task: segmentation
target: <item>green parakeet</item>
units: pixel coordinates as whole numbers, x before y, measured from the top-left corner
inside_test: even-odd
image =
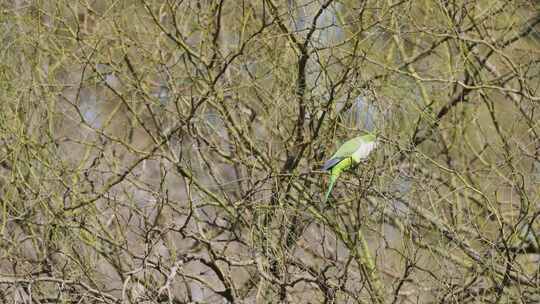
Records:
[[[377,140],[375,134],[369,133],[364,135],[351,139],[344,143],[328,161],[326,161],[322,169],[325,170],[330,170],[331,174],[328,189],[325,195],[324,202],[325,204],[329,197],[335,183],[340,174],[345,170],[349,169],[352,166],[367,158],[372,151],[377,147]]]

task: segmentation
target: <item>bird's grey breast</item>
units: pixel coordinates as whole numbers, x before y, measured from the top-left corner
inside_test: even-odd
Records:
[[[366,142],[361,144],[358,149],[354,152],[353,157],[355,160],[359,161],[359,160],[367,158],[370,153],[375,149],[377,145],[377,141],[374,141],[370,142]]]

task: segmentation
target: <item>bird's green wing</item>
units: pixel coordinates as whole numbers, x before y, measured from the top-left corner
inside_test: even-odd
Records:
[[[362,142],[363,142],[360,136],[355,138],[351,139],[344,143],[334,154],[331,158],[331,159],[338,158],[342,158],[351,156],[359,147]]]
[[[351,156],[351,155],[359,149],[362,144],[371,142],[375,141],[375,135],[371,134],[367,134],[362,136],[356,137],[344,143],[336,152],[331,158],[331,159],[338,158],[343,158]]]
[[[342,160],[353,155],[363,144],[372,142],[376,140],[375,135],[370,133],[362,136],[356,137],[344,143],[330,159],[325,162],[322,169],[324,170],[328,170],[332,168]]]

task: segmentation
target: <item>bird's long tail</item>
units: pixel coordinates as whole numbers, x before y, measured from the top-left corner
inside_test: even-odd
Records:
[[[325,203],[327,202],[331,192],[337,179],[338,175],[332,174],[330,177],[330,179],[327,191],[325,195],[325,197],[323,203]]]

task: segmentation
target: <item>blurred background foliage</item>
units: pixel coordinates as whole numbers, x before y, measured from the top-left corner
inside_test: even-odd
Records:
[[[540,191],[539,91],[540,83],[540,2],[530,0],[502,1],[278,0],[241,1],[221,0],[122,0],[34,1],[13,0],[0,2],[0,299],[7,303],[431,303],[529,303],[540,301]],[[328,206],[320,206],[326,178],[320,167],[340,143],[365,131],[379,131],[381,144],[371,159],[342,177]]]

